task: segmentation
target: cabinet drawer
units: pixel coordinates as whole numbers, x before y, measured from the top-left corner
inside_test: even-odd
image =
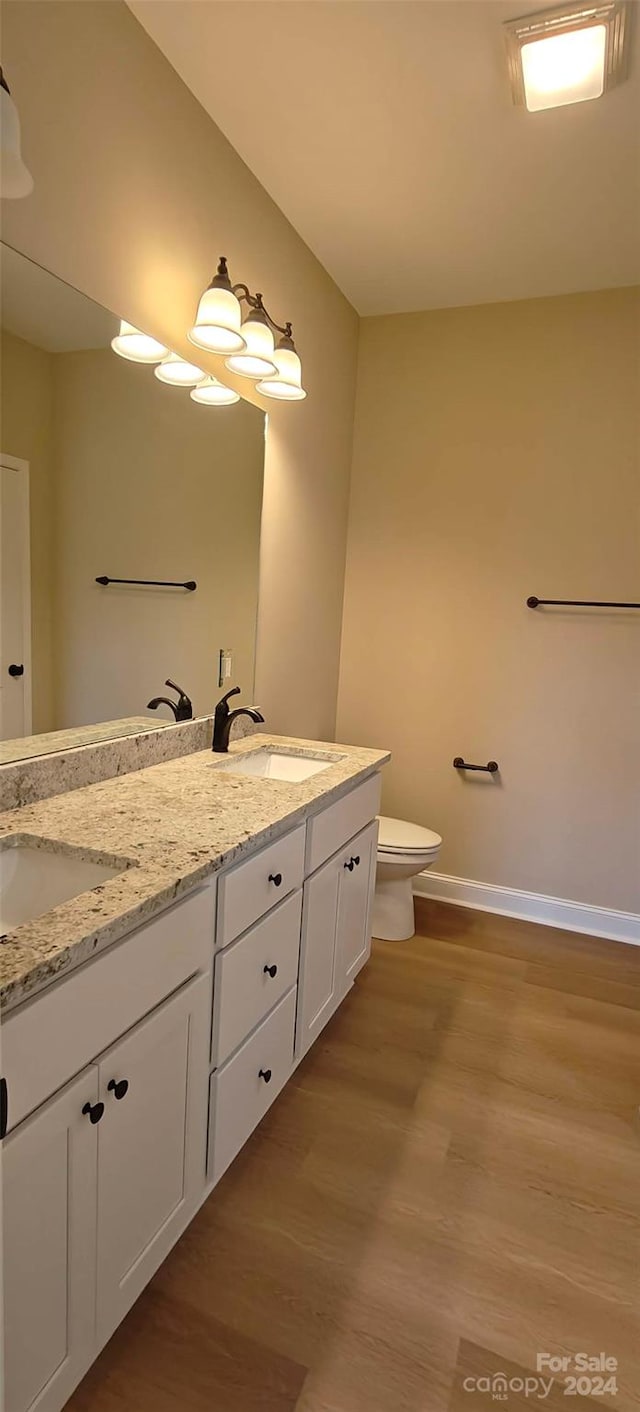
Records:
[[[379,811],[381,788],[381,778],[378,772],[335,803],[311,819],[307,827],[307,841],[305,875],[312,873],[345,843],[375,818]]]
[[[207,885],[57,982],[9,1015],[2,1028],[3,1071],[7,1079],[9,1127],[13,1127],[103,1050],[194,974],[209,969],[213,955],[214,888]]]
[[[284,1086],[292,1071],[297,988],[293,988],[238,1051],[211,1079],[208,1176],[210,1180],[217,1182]],[[270,1076],[267,1082],[260,1074],[261,1070]]]
[[[211,1058],[214,1066],[221,1065],[263,1018],[297,981],[300,939],[302,892],[298,890],[241,938],[217,954],[215,964],[213,1033]]]
[[[218,913],[217,946],[224,946],[241,934],[290,892],[301,886],[304,872],[305,829],[302,825],[222,876],[218,886]]]

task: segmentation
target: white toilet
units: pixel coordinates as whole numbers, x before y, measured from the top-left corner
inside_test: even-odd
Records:
[[[380,816],[379,825],[376,884],[372,917],[372,934],[379,939],[394,941],[410,939],[415,933],[415,922],[412,886],[413,878],[436,862],[443,840],[437,833],[407,821]]]

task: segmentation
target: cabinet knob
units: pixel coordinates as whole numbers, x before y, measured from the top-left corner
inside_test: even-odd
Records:
[[[353,858],[353,862],[355,863],[355,866],[359,866],[361,861],[359,855],[358,855]]]
[[[105,1110],[103,1102],[99,1101],[92,1105],[89,1101],[82,1107],[82,1114],[88,1116],[92,1125],[95,1125],[101,1121]]]
[[[352,858],[344,863],[344,868],[352,872],[354,868],[354,859]]]
[[[280,887],[282,880],[282,874],[279,872],[274,874],[270,874],[268,881],[273,882],[276,887]]]
[[[268,965],[270,964],[265,964],[264,969],[264,974],[268,974],[271,978],[275,978],[277,974],[277,969],[278,969],[276,964]]]
[[[259,1077],[263,1078],[264,1082],[268,1084],[271,1080],[272,1074],[272,1069],[259,1069]]]
[[[8,668],[8,674],[15,679],[24,675],[24,665],[12,663]]]
[[[128,1090],[129,1085],[127,1080],[125,1079],[118,1081],[112,1079],[107,1086],[108,1091],[113,1092],[117,1101],[122,1100],[125,1096]]]

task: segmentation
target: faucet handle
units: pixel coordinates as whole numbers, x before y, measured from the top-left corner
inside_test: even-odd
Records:
[[[241,694],[241,689],[239,686],[235,686],[228,691],[220,700],[217,704],[219,706],[223,705],[232,697],[237,694]]]
[[[186,692],[176,682],[171,679],[167,679],[165,685],[176,691],[178,693],[180,700],[178,704],[180,705],[184,703],[190,706],[192,704]]]

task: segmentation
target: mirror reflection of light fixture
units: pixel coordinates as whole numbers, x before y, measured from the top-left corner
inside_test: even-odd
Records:
[[[173,386],[184,387],[193,387],[202,381],[205,375],[202,369],[185,360],[175,353],[171,352],[154,368],[154,375],[163,382]]]
[[[301,362],[289,332],[280,339],[273,355],[273,360],[276,366],[276,376],[263,379],[256,384],[256,389],[265,396],[278,400],[288,401],[303,400],[307,395],[302,386]]]
[[[240,304],[233,290],[227,269],[226,258],[221,256],[216,274],[200,299],[194,325],[186,337],[197,347],[222,354],[240,353],[245,347],[245,340],[241,331],[242,313]]]
[[[537,12],[504,24],[511,89],[514,103],[535,111],[591,100],[623,81],[626,76],[630,10],[626,0],[595,0],[595,4],[576,3]]]
[[[191,389],[190,396],[197,404],[208,406],[219,406],[232,405],[240,400],[240,395],[232,389],[225,386],[213,377],[208,377]]]
[[[34,185],[33,179],[22,158],[21,151],[21,136],[19,115],[1,68],[0,69],[0,128],[1,138],[0,161],[0,195],[4,198],[15,199],[24,197],[30,194]]]
[[[274,337],[269,324],[266,313],[262,305],[262,296],[258,293],[255,300],[260,301],[255,308],[251,308],[241,327],[241,332],[246,344],[246,351],[236,354],[225,360],[226,367],[234,373],[256,379],[275,375],[277,371],[273,358],[274,348]]]
[[[151,364],[160,362],[169,352],[168,348],[157,340],[139,330],[123,318],[120,322],[119,334],[111,340],[111,347],[120,356],[126,359],[143,364]]]

